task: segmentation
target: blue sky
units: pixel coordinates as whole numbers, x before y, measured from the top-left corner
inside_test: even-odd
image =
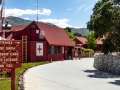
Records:
[[[38,17],[39,21],[45,22],[49,22],[57,25],[64,28],[67,27],[78,27],[85,28],[87,27],[86,23],[90,20],[90,16],[92,13],[92,8],[93,8],[95,4],[98,0],[38,0]],[[8,16],[15,16],[26,19],[33,20],[37,20],[37,0],[5,0],[5,15]]]

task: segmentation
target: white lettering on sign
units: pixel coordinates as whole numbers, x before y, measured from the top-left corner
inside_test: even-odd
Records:
[[[0,68],[4,67],[4,65],[0,65]]]
[[[6,47],[6,50],[15,50],[15,47]]]
[[[0,47],[0,50],[4,50],[4,47]]]
[[[6,67],[10,68],[14,66],[11,64],[6,64]]]
[[[0,53],[0,56],[8,56],[10,54],[8,53]]]
[[[4,41],[0,41],[0,44],[13,44],[12,41],[6,41],[8,40]]]
[[[10,53],[10,56],[19,56],[19,53]]]

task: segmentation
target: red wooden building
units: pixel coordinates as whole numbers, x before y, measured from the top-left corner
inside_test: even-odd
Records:
[[[28,62],[40,61],[47,60],[55,60],[68,59],[68,55],[71,55],[72,52],[71,52],[74,45],[66,33],[63,29],[58,27],[54,25],[50,25],[45,23],[40,22],[36,22],[34,20],[31,24],[27,25],[12,26],[11,29],[12,30],[7,31],[6,29],[5,33],[5,37],[6,39],[15,40],[23,40],[23,58],[26,57]],[[2,37],[3,33],[1,30],[1,35]],[[25,36],[27,37],[22,37]],[[26,44],[25,42],[26,39]],[[25,52],[26,51],[28,52]]]
[[[76,46],[78,46],[82,47],[87,48],[86,43],[87,39],[85,37],[81,37],[75,36]],[[99,41],[98,39],[97,45],[95,49],[97,51],[101,50],[102,45],[103,43],[101,38]]]

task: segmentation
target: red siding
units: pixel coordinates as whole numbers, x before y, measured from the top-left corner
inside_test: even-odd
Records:
[[[64,54],[62,52],[62,47],[60,47],[60,54],[48,54],[48,60],[52,60],[50,59],[55,60],[60,60],[64,59]]]
[[[47,47],[47,43],[45,42],[38,42],[34,41],[36,42],[32,41],[29,41],[28,44],[28,53],[27,51],[28,55],[27,53],[28,57],[28,61],[30,62],[41,61],[46,61],[48,56],[47,55],[47,50],[48,52]],[[36,43],[43,43],[43,56],[36,56]]]

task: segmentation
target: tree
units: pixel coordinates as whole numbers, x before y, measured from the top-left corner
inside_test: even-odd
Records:
[[[73,34],[75,35],[73,36],[79,36],[79,37],[83,36],[79,33],[77,32]]]
[[[63,30],[68,30],[68,32],[71,32],[71,28],[69,27],[67,27]]]
[[[73,43],[75,44],[74,36],[73,33],[72,33],[67,30],[65,30],[67,34]]]
[[[86,36],[87,42],[86,41],[87,48],[92,49],[94,49],[96,47],[97,41],[94,36],[94,32],[93,31]]]
[[[96,38],[100,38],[104,36],[105,36],[106,39],[103,42],[102,52],[105,54],[109,53],[107,52],[111,52],[118,51],[120,48],[120,44],[119,40],[120,34],[120,7],[117,5],[115,5],[115,0],[100,0],[102,1],[98,1],[94,7],[93,10],[93,14],[91,16],[90,20],[87,24],[87,28],[90,30],[95,32],[95,36]],[[113,48],[112,49],[110,45],[109,47],[107,46],[111,44]],[[106,49],[107,47],[107,51]]]

